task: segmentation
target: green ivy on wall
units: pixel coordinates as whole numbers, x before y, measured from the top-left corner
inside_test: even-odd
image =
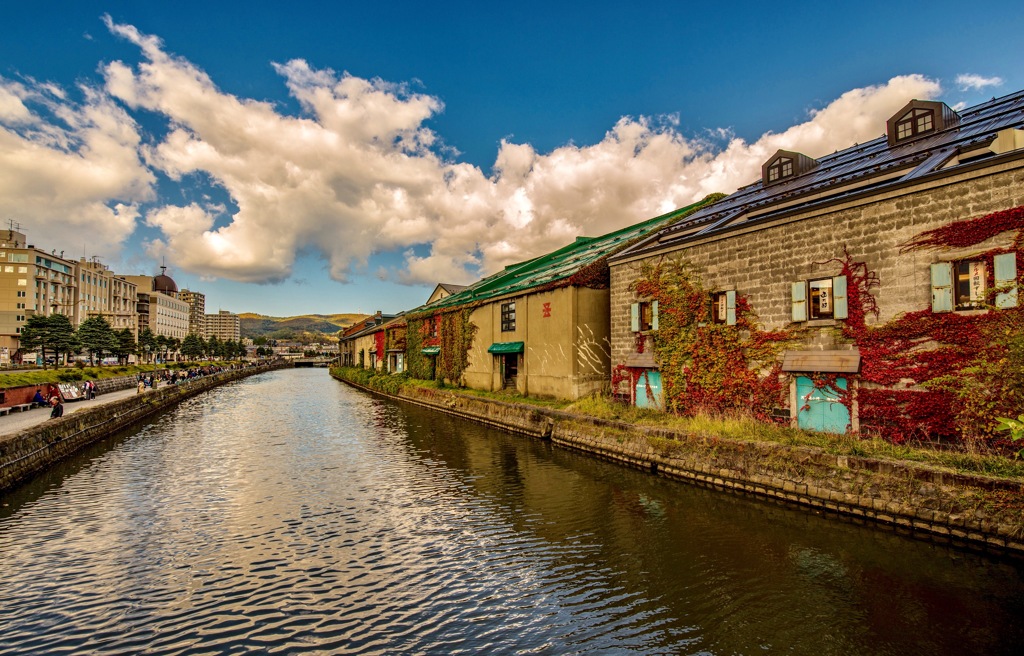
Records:
[[[473,340],[478,327],[470,321],[471,309],[458,309],[441,315],[441,323],[439,332],[440,342],[440,353],[437,357],[437,377],[452,384],[461,385],[464,373],[469,363],[469,351],[472,346]]]
[[[659,363],[667,411],[687,416],[703,413],[717,414],[737,412],[749,413],[762,420],[769,421],[773,409],[785,404],[784,397],[788,387],[781,373],[779,355],[792,336],[789,331],[766,331],[761,329],[746,297],[738,296],[736,300],[736,326],[713,322],[710,292],[704,288],[699,277],[681,260],[670,259],[641,264],[639,278],[630,286],[638,298],[658,301],[659,329],[649,334]],[[638,339],[637,351],[644,346]]]
[[[456,385],[461,385],[463,376],[469,363],[469,353],[477,328],[470,320],[471,308],[457,308],[444,311],[412,315],[407,318],[407,328],[404,336],[406,352],[406,368],[411,377],[421,379],[435,378]],[[428,347],[440,347],[440,353],[434,356],[422,354],[423,349]]]

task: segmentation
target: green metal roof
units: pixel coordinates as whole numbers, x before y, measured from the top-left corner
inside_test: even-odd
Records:
[[[425,355],[438,355],[441,349],[437,346],[430,347],[426,347],[421,350],[421,353]]]
[[[520,341],[515,342],[506,342],[494,343],[488,348],[488,352],[494,354],[513,354],[522,353],[524,349],[524,342]]]
[[[569,278],[585,267],[624,248],[635,240],[675,221],[700,207],[704,201],[697,203],[598,237],[579,237],[572,243],[548,254],[510,266],[469,286],[464,290],[417,310],[448,308],[503,296],[526,292],[531,289]]]

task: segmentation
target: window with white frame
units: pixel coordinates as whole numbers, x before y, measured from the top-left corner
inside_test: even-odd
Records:
[[[514,300],[510,302],[501,304],[501,332],[513,332],[516,328],[516,305]]]
[[[832,278],[822,278],[808,281],[809,303],[809,317],[811,320],[822,319],[830,319],[834,318],[835,305],[834,299],[833,282]]]

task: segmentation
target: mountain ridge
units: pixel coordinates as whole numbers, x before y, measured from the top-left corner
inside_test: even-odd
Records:
[[[241,337],[254,339],[260,337],[279,339],[297,339],[301,341],[336,341],[338,332],[367,316],[363,314],[349,313],[325,314],[309,314],[286,317],[277,317],[255,313],[239,313]]]

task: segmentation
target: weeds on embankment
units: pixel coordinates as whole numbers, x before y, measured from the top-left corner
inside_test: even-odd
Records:
[[[393,395],[399,394],[403,386],[431,389],[443,389],[452,393],[544,407],[601,419],[618,421],[641,427],[664,428],[695,436],[755,442],[770,442],[788,446],[815,447],[834,455],[843,455],[918,463],[968,474],[979,474],[1005,479],[1024,479],[1024,460],[997,455],[936,449],[923,445],[896,445],[880,439],[850,434],[840,435],[807,431],[777,424],[769,424],[744,416],[710,416],[682,417],[620,403],[606,396],[595,395],[572,402],[530,397],[507,391],[492,392],[442,386],[435,381],[413,379],[404,374],[390,374],[358,368],[332,369],[332,374],[364,386]]]

